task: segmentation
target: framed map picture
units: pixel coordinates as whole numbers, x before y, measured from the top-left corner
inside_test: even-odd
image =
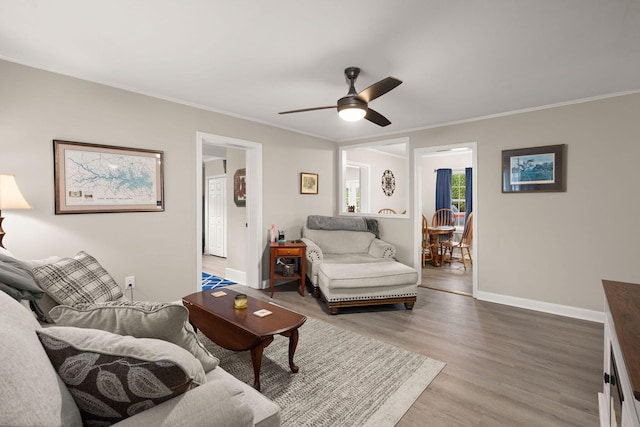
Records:
[[[163,152],[159,151],[56,140],[54,142],[55,214],[123,212],[151,212],[164,211],[163,182]]]

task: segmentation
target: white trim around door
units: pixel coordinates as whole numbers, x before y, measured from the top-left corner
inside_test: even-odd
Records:
[[[462,148],[468,148],[472,150],[472,167],[473,185],[472,189],[473,205],[473,223],[474,237],[472,241],[472,251],[474,259],[478,259],[477,233],[478,229],[477,225],[479,216],[477,190],[478,186],[477,173],[477,142],[466,143],[416,148],[414,150],[414,200],[414,230],[413,235],[420,239],[422,233],[422,181],[423,173],[422,166],[422,158],[426,155],[445,152],[449,150],[454,150]],[[475,299],[478,293],[478,268],[474,266],[472,274],[473,286],[472,291],[472,295]],[[422,271],[422,256],[421,251],[414,251],[414,266],[418,271]],[[413,242],[415,248],[421,247],[421,241],[417,240]],[[421,282],[421,277],[419,274],[419,285]]]
[[[203,190],[202,147],[206,144],[246,150],[247,222],[247,242],[246,267],[244,283],[249,287],[258,288],[262,285],[262,278],[261,264],[263,247],[262,224],[262,145],[259,143],[202,132],[196,132],[196,163],[195,167],[196,215],[196,227],[194,239],[195,245],[197,278],[196,289],[200,291],[201,285],[202,259],[202,234],[203,212],[202,199]]]

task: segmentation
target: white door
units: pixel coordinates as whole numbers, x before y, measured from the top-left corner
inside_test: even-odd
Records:
[[[206,245],[208,254],[221,257],[226,257],[226,177],[218,177],[216,178],[207,178],[207,185],[208,189],[207,196],[207,230],[206,234],[207,238]]]

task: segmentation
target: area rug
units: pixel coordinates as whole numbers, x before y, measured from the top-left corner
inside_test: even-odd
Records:
[[[264,350],[261,375],[261,392],[280,406],[282,423],[284,427],[303,426],[345,426],[394,426],[444,367],[444,363],[337,327],[317,319],[309,318],[300,329],[299,340],[294,360],[300,370],[296,375],[290,371],[288,363],[288,338],[276,336],[273,342]],[[249,352],[232,352],[216,345],[199,332],[199,336],[207,348],[220,359],[220,366],[237,378],[249,385],[253,385],[253,371]]]
[[[236,284],[237,283],[217,276],[202,272],[202,290],[209,290],[230,285]]]

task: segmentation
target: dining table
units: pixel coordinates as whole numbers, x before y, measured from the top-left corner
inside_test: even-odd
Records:
[[[440,236],[453,234],[452,233],[456,230],[456,226],[433,226],[427,227],[429,235],[430,243],[431,259],[434,266],[438,267],[442,265],[444,260],[444,254],[439,252],[439,242]]]

